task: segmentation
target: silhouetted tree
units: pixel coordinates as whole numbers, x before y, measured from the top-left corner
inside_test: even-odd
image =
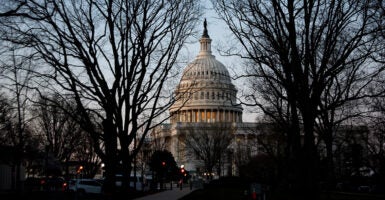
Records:
[[[184,152],[187,159],[196,160],[202,162],[205,173],[209,174],[207,178],[211,179],[214,171],[215,167],[217,167],[217,174],[221,176],[221,166],[225,160],[227,151],[235,136],[235,128],[232,123],[220,122],[214,123],[190,123],[189,127],[184,129],[182,135],[179,139],[185,148]]]
[[[67,174],[71,173],[75,175],[76,171],[70,172],[68,170],[68,165],[69,161],[75,161],[81,163],[84,167],[83,174],[89,177],[93,177],[100,166],[101,162],[96,154],[92,145],[92,139],[81,127],[81,126],[76,119],[72,118],[79,111],[77,111],[75,102],[70,99],[63,99],[59,94],[55,94],[47,97],[43,96],[36,102],[33,110],[35,114],[36,131],[40,133],[42,139],[42,143],[45,147],[46,153],[50,155],[58,161],[58,168],[65,169]]]
[[[249,92],[245,94],[247,102],[258,107],[275,119],[278,125],[283,125],[287,142],[286,152],[289,159],[287,177],[291,191],[298,197],[313,199],[318,196],[318,155],[316,141],[315,126],[321,105],[327,111],[331,105],[324,101],[323,95],[328,93],[329,85],[334,85],[334,89],[341,90],[339,94],[344,97],[338,101],[340,107],[344,102],[371,95],[367,89],[375,84],[384,66],[374,62],[370,56],[383,49],[382,40],[375,36],[380,33],[382,28],[379,24],[383,19],[382,11],[376,2],[351,0],[347,1],[277,1],[266,1],[262,0],[250,1],[221,0],[212,1],[217,12],[226,23],[242,48],[229,52],[246,58],[246,72],[245,77],[249,78],[251,85]]]
[[[12,122],[13,114],[14,116],[13,110],[9,101],[5,94],[1,94],[0,99],[0,145],[3,146],[8,145],[13,143],[12,140],[14,134],[13,133],[13,127]]]
[[[165,119],[160,118],[172,103],[171,93],[165,86],[176,74],[174,70],[178,55],[187,38],[193,34],[199,12],[199,2],[190,0],[180,1],[165,1],[161,0],[149,1],[78,1],[46,0],[40,1],[30,0],[11,17],[1,21],[2,31],[6,34],[3,38],[13,42],[21,44],[32,50],[34,55],[41,60],[41,68],[35,72],[39,77],[39,85],[37,89],[43,89],[62,94],[67,98],[74,99],[76,103],[78,118],[74,117],[91,136],[95,150],[105,165],[106,178],[105,183],[106,191],[114,191],[116,166],[121,162],[124,169],[123,174],[125,178],[122,185],[128,188],[128,182],[133,160],[138,153],[148,132]],[[143,133],[135,145],[133,145],[139,129]],[[99,124],[94,124],[96,117]]]
[[[0,66],[0,82],[1,86],[0,89],[8,94],[13,112],[12,123],[13,125],[12,144],[15,148],[16,154],[15,153],[16,169],[16,190],[22,191],[22,179],[21,175],[22,169],[22,164],[24,157],[24,150],[26,142],[26,138],[29,137],[27,131],[31,117],[28,112],[29,110],[29,95],[30,91],[33,66],[33,61],[20,50],[20,46],[16,45],[13,46],[8,43],[4,47],[4,51],[0,52],[1,59]]]
[[[149,162],[150,170],[155,173],[154,180],[160,183],[160,184],[161,189],[163,189],[163,185],[165,181],[175,180],[175,176],[177,175],[178,171],[178,167],[172,153],[166,150],[156,150],[152,155]]]
[[[26,3],[26,0],[10,1],[5,1],[1,0],[0,3],[2,4],[2,8],[0,10],[0,17],[7,17],[17,15],[19,10],[22,9],[23,5],[27,4]]]
[[[248,178],[252,180],[258,180],[259,183],[269,184],[272,185],[276,183],[277,175],[278,168],[276,164],[275,158],[272,157],[266,154],[260,154],[255,156],[251,159],[249,161],[247,164],[241,165],[240,170],[240,176]]]
[[[15,110],[11,103],[8,97],[5,93],[1,93],[0,98],[0,146],[5,148],[5,149],[0,156],[3,163],[13,166],[17,165],[18,163],[17,159],[19,159],[15,153],[19,147],[18,143],[17,124],[15,120],[16,116]],[[27,172],[27,177],[30,173],[28,172],[39,174],[43,168],[42,164],[44,160],[44,156],[42,155],[40,138],[36,137],[36,133],[32,125],[28,123],[28,125],[24,127],[23,140],[24,140],[23,155],[22,153],[23,164]],[[17,177],[13,177],[15,181]]]
[[[369,137],[368,147],[369,159],[370,160],[369,165],[370,169],[374,171],[375,182],[379,185],[385,185],[385,145],[384,147],[385,141],[385,103],[384,98],[379,98],[373,101],[373,109],[376,113],[373,117],[372,123],[370,125],[372,131]]]

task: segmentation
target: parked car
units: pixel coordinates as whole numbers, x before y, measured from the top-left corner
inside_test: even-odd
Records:
[[[136,190],[139,191],[145,191],[149,188],[145,187],[147,186],[147,181],[145,177],[143,177],[139,174],[138,173],[135,177],[133,173],[132,175],[131,173],[129,181],[130,187],[130,188],[134,189],[136,184]],[[123,179],[123,176],[121,174],[117,174],[116,177],[116,185],[117,187],[121,187]]]
[[[43,177],[45,178],[40,178],[39,182],[40,186],[40,190],[47,191],[63,191],[66,189],[67,185],[66,181],[61,177],[49,177],[47,178]],[[35,181],[36,183],[36,180]]]
[[[102,192],[102,188],[103,184],[101,181],[94,179],[71,179],[69,182],[68,186],[68,190],[71,192],[76,192],[83,195],[86,194],[101,194]]]

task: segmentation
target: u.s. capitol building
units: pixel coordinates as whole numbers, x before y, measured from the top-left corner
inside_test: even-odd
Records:
[[[199,175],[207,174],[209,170],[206,168],[212,168],[212,175],[216,176],[235,175],[238,173],[237,165],[259,152],[255,142],[256,138],[255,131],[258,125],[255,123],[242,123],[243,108],[236,101],[237,90],[231,79],[230,75],[226,67],[212,55],[211,48],[211,40],[208,34],[206,22],[205,20],[203,33],[200,39],[200,51],[196,58],[185,67],[180,81],[175,90],[176,101],[170,108],[170,124],[164,124],[157,128],[151,135],[152,147],[159,150],[166,149],[172,153],[178,165],[183,166],[189,171]]]

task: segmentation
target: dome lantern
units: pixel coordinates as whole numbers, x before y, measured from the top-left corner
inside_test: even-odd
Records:
[[[211,40],[208,34],[207,27],[207,23],[205,18],[204,23],[204,30],[201,39],[199,40],[200,44],[200,51],[198,55],[198,57],[207,56],[211,56],[215,57],[211,54]]]

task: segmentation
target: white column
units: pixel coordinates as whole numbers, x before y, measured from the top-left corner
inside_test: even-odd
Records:
[[[207,110],[205,108],[204,113],[204,117],[205,121],[203,122],[207,122]]]

